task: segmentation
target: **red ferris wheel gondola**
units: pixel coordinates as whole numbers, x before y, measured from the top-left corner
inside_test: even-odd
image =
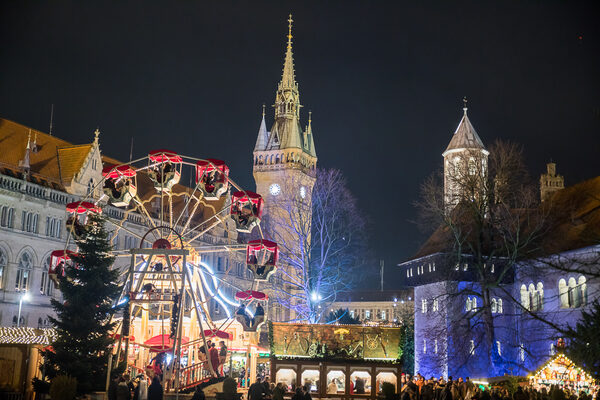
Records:
[[[196,162],[196,181],[206,200],[217,200],[227,191],[229,184],[228,178],[229,172],[229,168],[223,161],[215,159],[208,159],[206,160],[201,160]]]
[[[250,233],[254,227],[258,225],[262,216],[264,201],[260,195],[256,193],[248,191],[237,191],[232,194],[232,200],[230,212],[232,218],[236,224],[236,228],[238,232]]]
[[[48,276],[54,283],[55,288],[58,288],[58,282],[59,284],[58,276],[65,276],[65,268],[69,266],[73,256],[77,256],[77,253],[69,250],[56,250],[51,253],[50,259],[50,263],[48,271]]]
[[[252,273],[255,279],[261,281],[265,281],[277,270],[278,252],[278,247],[276,243],[265,239],[261,239],[248,242],[246,257],[247,267]]]
[[[182,159],[178,154],[169,150],[162,149],[151,151],[148,156],[149,164],[148,175],[153,182],[156,190],[161,191],[169,192],[175,184],[179,183],[181,175]]]
[[[128,165],[122,165],[118,166],[108,165],[103,168],[102,173],[105,178],[105,181],[103,191],[109,198],[109,203],[117,207],[126,207],[137,193],[136,170],[132,167]]]
[[[66,204],[66,209],[67,215],[66,226],[67,230],[74,234],[76,236],[80,236],[83,232],[83,227],[87,224],[89,213],[96,213],[100,214],[102,211],[100,207],[90,202],[84,201],[79,201]]]

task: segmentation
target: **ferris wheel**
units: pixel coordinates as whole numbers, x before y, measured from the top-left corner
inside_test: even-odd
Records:
[[[199,326],[203,342],[207,336],[219,335],[233,320],[237,320],[245,331],[256,332],[265,321],[265,306],[268,296],[259,290],[260,282],[266,281],[277,269],[278,245],[265,239],[259,226],[265,203],[259,194],[242,189],[229,176],[229,168],[223,161],[183,156],[162,148],[127,164],[105,165],[102,171],[102,178],[90,191],[88,197],[66,205],[68,237],[64,248],[52,252],[48,275],[54,279],[68,268],[78,268],[71,259],[76,252],[75,239],[81,235],[91,213],[101,213],[106,217],[108,230],[113,230],[114,256],[130,266],[122,270],[124,288],[117,304],[127,303],[120,336],[129,344],[129,325],[142,311],[151,312],[156,319],[170,320],[172,349],[175,358],[181,357],[182,331],[183,310],[187,305]],[[203,255],[218,252],[235,253],[245,251],[245,263],[252,276],[250,287],[239,287],[239,281],[217,273],[203,259]],[[213,231],[227,232],[234,230],[243,234],[258,231],[260,239],[241,245],[228,234],[226,243],[209,243],[207,239]],[[217,301],[227,312],[227,319],[218,322],[211,319],[209,301]],[[117,238],[125,235],[135,239],[135,247],[128,249],[118,249]],[[181,183],[185,180],[189,180],[188,186]],[[226,305],[235,309],[232,314]]]

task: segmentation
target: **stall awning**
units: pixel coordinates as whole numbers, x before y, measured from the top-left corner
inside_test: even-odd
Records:
[[[151,351],[160,352],[171,350],[173,346],[174,342],[166,333],[162,335],[158,335],[151,338],[144,342],[144,345],[150,348]],[[184,336],[182,339],[183,344],[188,343],[190,338]]]

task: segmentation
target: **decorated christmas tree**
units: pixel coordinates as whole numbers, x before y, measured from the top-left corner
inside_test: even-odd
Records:
[[[81,394],[104,389],[106,379],[108,355],[115,340],[109,335],[116,325],[111,318],[118,309],[113,307],[120,290],[118,283],[118,271],[111,269],[114,259],[103,217],[95,213],[91,213],[81,235],[75,240],[78,247],[77,255],[72,256],[73,266],[65,268],[65,275],[58,278],[63,301],[52,300],[52,305],[58,318],[50,318],[58,334],[57,340],[52,343],[52,348],[44,351],[46,375],[51,379],[59,375],[67,375],[77,379],[77,391]]]

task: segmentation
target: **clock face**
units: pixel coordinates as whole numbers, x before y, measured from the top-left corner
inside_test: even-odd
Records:
[[[301,198],[305,198],[306,196],[306,188],[303,186],[301,186],[300,190],[300,194]]]
[[[280,185],[276,183],[274,183],[270,185],[269,190],[272,195],[277,196],[281,191]]]

